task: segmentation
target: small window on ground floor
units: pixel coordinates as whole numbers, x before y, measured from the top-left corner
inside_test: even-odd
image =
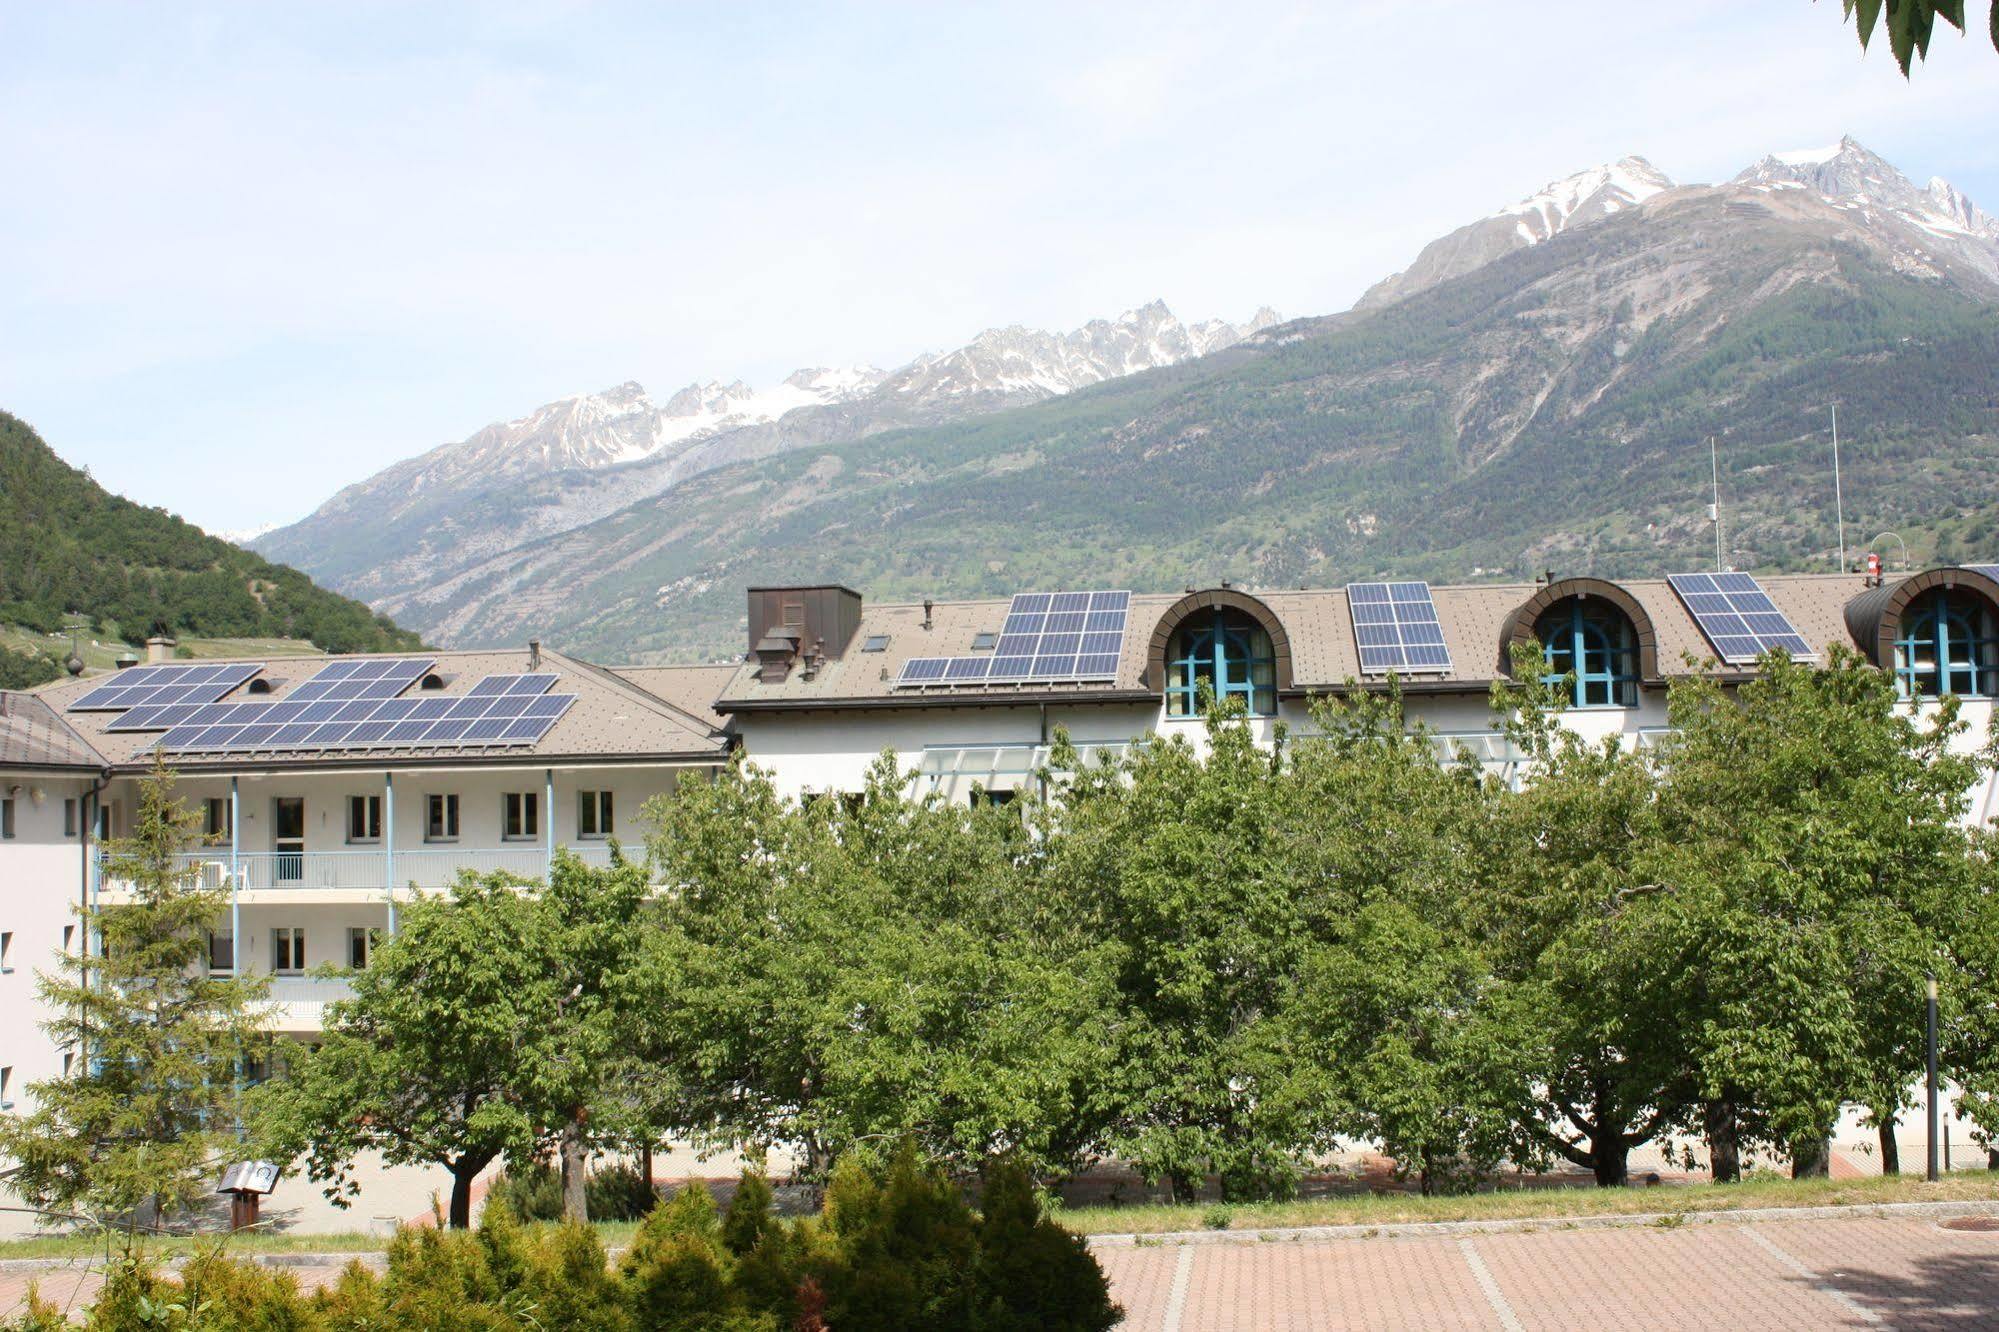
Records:
[[[207,934],[207,946],[208,968],[212,974],[225,974],[233,972],[235,964],[233,931],[227,930],[209,930]]]
[[[347,840],[351,843],[363,843],[380,842],[382,834],[382,797],[378,795],[353,795],[348,798],[348,821]]]
[[[539,817],[539,794],[534,792],[512,792],[503,796],[503,838],[507,840],[529,840],[540,836]]]
[[[460,797],[454,793],[429,794],[426,799],[426,841],[455,841],[459,838],[460,816]]]
[[[306,967],[305,932],[303,927],[274,927],[272,931],[273,949],[273,972],[292,973],[302,972]]]
[[[74,838],[78,836],[80,825],[80,803],[76,798],[72,797],[64,800],[64,825],[63,834],[65,838]]]
[[[0,797],[0,839],[12,839],[16,837],[16,800],[12,797]]]
[[[370,959],[380,939],[381,931],[373,927],[349,927],[347,965],[354,970],[364,970],[369,964]]]
[[[613,836],[613,800],[611,791],[580,791],[579,796],[578,837],[585,839],[601,839]]]

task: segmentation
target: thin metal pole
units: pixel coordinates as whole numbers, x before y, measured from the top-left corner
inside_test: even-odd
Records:
[[[385,858],[385,892],[387,904],[388,931],[392,935],[396,933],[397,922],[395,894],[395,790],[392,771],[385,771],[385,817],[384,836]]]
[[[244,942],[242,937],[240,905],[240,800],[239,777],[232,774],[230,785],[230,856],[232,977],[240,977]]]
[[[545,768],[545,782],[543,808],[541,812],[544,834],[544,883],[552,874],[552,867],[555,844],[554,821],[554,788],[553,771]]]
[[[1928,1133],[1926,1178],[1934,1183],[1939,1177],[1939,1088],[1937,1035],[1938,989],[1934,975],[1927,978],[1926,993],[1927,1101],[1927,1125]]]
[[[1724,553],[1724,543],[1718,481],[1718,447],[1715,435],[1710,435],[1712,496],[1711,513],[1714,526],[1716,547],[1716,572],[1722,572],[1725,566]]]
[[[1835,481],[1836,520],[1838,533],[1839,571],[1843,574],[1847,572],[1847,564],[1843,520],[1843,493],[1841,479],[1839,441],[1837,422],[1837,407],[1834,403],[1831,408],[1833,461]]]

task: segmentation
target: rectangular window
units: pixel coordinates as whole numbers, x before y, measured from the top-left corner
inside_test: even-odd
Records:
[[[600,839],[609,837],[614,833],[613,814],[613,799],[611,791],[581,791],[579,795],[578,835],[582,839]]]
[[[0,975],[13,971],[11,953],[14,935],[11,931],[0,932]]]
[[[347,840],[351,843],[379,842],[381,838],[382,818],[382,797],[378,795],[355,795],[348,798],[348,831]]]
[[[370,957],[379,939],[380,930],[370,927],[348,927],[348,967],[355,970],[363,970],[368,966]]]
[[[62,936],[62,945],[63,951],[66,955],[72,950],[76,927],[75,925],[64,925]]]
[[[79,810],[79,801],[74,797],[64,799],[64,829],[63,834],[65,838],[73,838],[77,837],[80,825]]]
[[[68,1077],[73,1069],[75,1057],[72,1051],[64,1051],[62,1057],[62,1076]]]
[[[0,797],[0,839],[13,839],[16,835],[16,800],[12,797]]]
[[[306,968],[305,933],[303,927],[276,927],[272,929],[273,949],[273,971],[277,973],[300,973]]]
[[[207,932],[208,970],[213,974],[228,974],[234,970],[234,945],[233,932],[228,930],[218,931],[212,930]]]
[[[532,792],[517,792],[504,795],[503,814],[503,840],[529,840],[539,836],[539,794]]]
[[[459,823],[460,797],[456,794],[432,794],[427,796],[426,841],[456,841],[459,836]]]
[[[0,1110],[11,1109],[13,1105],[12,1096],[12,1090],[13,1070],[12,1066],[0,1066]]]
[[[227,797],[210,797],[205,802],[204,837],[211,842],[220,842],[229,840],[233,832],[232,803]]]
[[[97,813],[97,838],[101,841],[114,839],[119,824],[118,815],[118,802],[108,801],[100,804]]]

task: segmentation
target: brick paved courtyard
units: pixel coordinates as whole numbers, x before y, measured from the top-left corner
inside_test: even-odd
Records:
[[[1474,1330],[1756,1328],[1759,1332],[1857,1327],[1912,1329],[1999,1329],[1999,1232],[1954,1230],[1932,1217],[1853,1218],[1702,1223],[1459,1235],[1104,1246],[1097,1250],[1133,1332],[1221,1332],[1352,1328],[1404,1332]],[[0,1271],[0,1313],[18,1308],[30,1280],[39,1276],[43,1295],[76,1308],[87,1302],[97,1283],[85,1264]],[[293,1268],[307,1286],[332,1280],[340,1268],[331,1264]]]

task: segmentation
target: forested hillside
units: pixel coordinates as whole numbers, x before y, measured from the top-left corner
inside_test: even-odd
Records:
[[[420,646],[419,638],[358,602],[329,592],[295,569],[272,563],[165,512],[116,496],[61,460],[25,422],[0,411],[0,622],[50,634],[72,614],[88,615],[99,634],[139,639],[159,628],[187,636],[297,638],[331,651],[393,650]],[[55,663],[0,652],[0,686],[18,686],[52,676]]]

